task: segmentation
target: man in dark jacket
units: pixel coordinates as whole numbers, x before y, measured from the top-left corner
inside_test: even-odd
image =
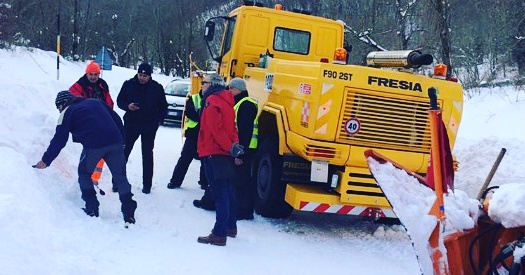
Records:
[[[123,126],[120,117],[110,108],[99,100],[76,97],[68,91],[60,91],[55,102],[60,115],[55,134],[42,158],[34,167],[40,169],[48,167],[66,144],[71,132],[73,141],[81,143],[83,147],[78,168],[78,180],[85,205],[84,211],[88,216],[99,217],[99,205],[94,187],[91,180],[91,174],[100,158],[105,159],[109,168],[118,187],[119,197],[122,204],[121,209],[126,223],[135,223],[134,214],[137,204],[132,198],[131,187],[126,177],[125,160],[123,149]]]
[[[198,153],[204,163],[206,175],[214,198],[216,209],[216,219],[215,224],[210,235],[197,238],[198,242],[222,246],[226,245],[226,240],[227,236],[234,237],[237,235],[235,198],[232,188],[232,183],[234,176],[234,158],[243,153],[242,147],[238,143],[238,138],[237,131],[235,127],[235,114],[233,108],[234,102],[233,97],[225,87],[222,79],[219,75],[214,73],[204,77],[203,83],[204,99],[205,103],[201,117],[201,126],[198,138]]]
[[[257,101],[249,96],[246,87],[245,81],[241,78],[233,78],[228,85],[230,91],[234,97],[235,102],[234,109],[236,113],[236,123],[239,139],[239,144],[244,147],[244,153],[235,159],[235,180],[233,184],[236,196],[237,208],[237,220],[252,220],[253,218],[255,191],[255,185],[252,179],[251,170],[252,172],[252,160],[257,147],[258,135],[257,121],[256,120],[258,109]]]
[[[148,63],[142,63],[138,69],[138,73],[132,78],[124,82],[117,99],[117,106],[126,112],[124,116],[125,140],[125,157],[128,159],[136,140],[141,137],[143,169],[143,185],[142,192],[146,194],[150,193],[152,187],[153,169],[153,151],[156,134],[159,126],[166,116],[167,103],[163,87],[151,78],[152,68]]]
[[[191,95],[186,99],[184,115],[185,114],[184,132],[185,140],[180,156],[174,169],[170,181],[167,186],[168,189],[172,189],[179,188],[182,184],[190,164],[194,158],[197,158],[197,139],[200,126],[199,124],[200,120],[200,114],[202,106],[202,97],[203,99],[202,90],[199,93]],[[199,183],[202,189],[207,188],[207,182],[204,170],[204,166],[201,162],[200,171],[200,176]]]

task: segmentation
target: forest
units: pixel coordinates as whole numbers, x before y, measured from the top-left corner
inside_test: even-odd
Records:
[[[353,47],[350,62],[354,64],[363,64],[367,53],[378,49],[397,50],[417,50],[432,54],[437,62],[447,64],[466,88],[493,85],[497,75],[507,77],[512,84],[523,85],[525,76],[525,1],[521,0],[355,0],[351,1],[331,0],[287,0],[275,1],[261,0],[249,3],[233,0],[108,0],[102,1],[74,0],[0,0],[0,48],[7,48],[13,45],[33,47],[51,51],[59,51],[64,58],[83,61],[93,58],[101,47],[109,48],[115,65],[132,68],[145,61],[159,68],[166,75],[185,77],[190,71],[190,59],[202,69],[211,71],[214,67],[203,38],[204,23],[210,17],[227,15],[229,11],[240,5],[261,5],[271,8],[279,2],[288,11],[299,10],[330,19],[344,21],[348,27],[347,35]]]

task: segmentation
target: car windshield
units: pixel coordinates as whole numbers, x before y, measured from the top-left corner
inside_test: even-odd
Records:
[[[169,95],[180,96],[186,96],[190,90],[190,83],[184,82],[172,82],[167,85],[165,89],[165,94]]]

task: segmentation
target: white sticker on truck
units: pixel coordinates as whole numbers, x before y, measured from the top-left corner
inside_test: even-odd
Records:
[[[274,76],[273,74],[266,74],[265,79],[264,90],[267,92],[271,92],[273,84],[273,80]]]
[[[312,159],[311,168],[311,181],[318,182],[327,182],[328,178],[328,166],[329,166],[327,161],[313,160]]]

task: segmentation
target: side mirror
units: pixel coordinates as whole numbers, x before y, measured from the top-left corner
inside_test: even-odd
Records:
[[[214,36],[215,28],[215,22],[211,21],[207,21],[205,25],[205,29],[204,38],[206,41],[212,41]]]

